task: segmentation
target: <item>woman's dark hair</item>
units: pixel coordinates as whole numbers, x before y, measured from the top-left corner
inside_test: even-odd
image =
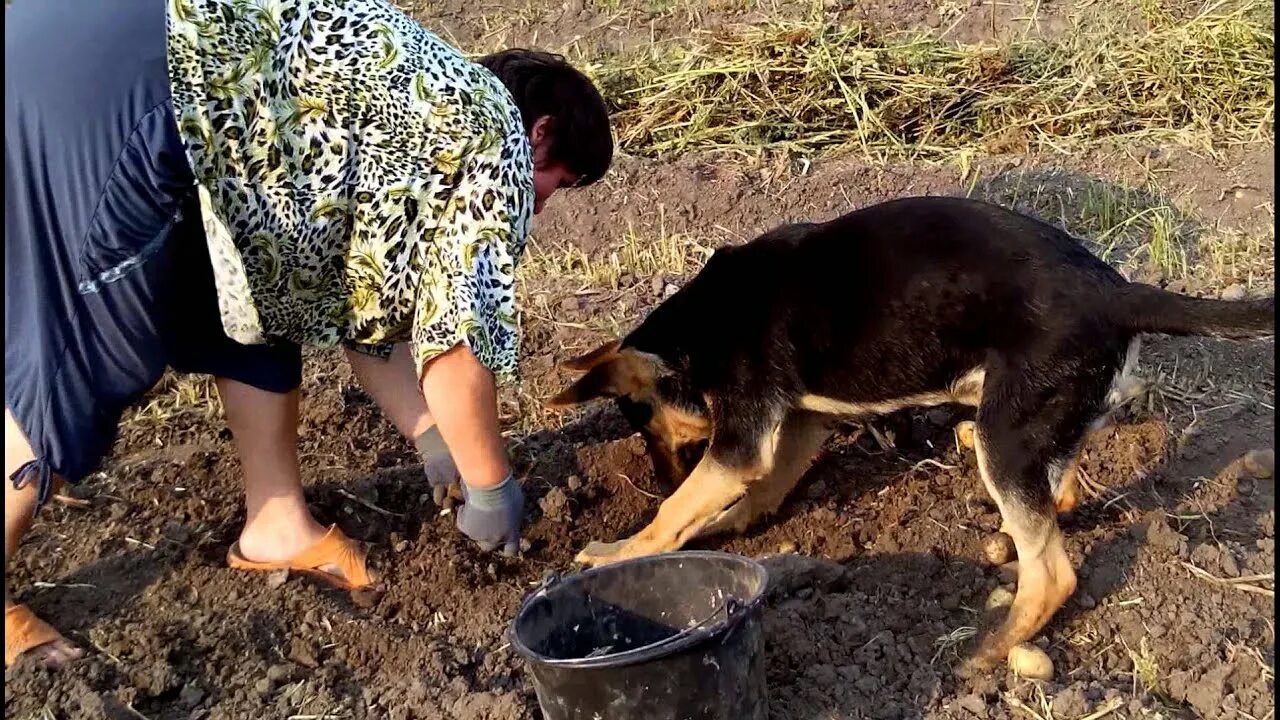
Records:
[[[549,157],[580,177],[578,186],[590,185],[600,179],[608,169],[612,160],[614,145],[610,130],[608,114],[603,98],[590,79],[573,67],[560,55],[524,49],[509,49],[480,58],[476,61],[498,77],[512,95],[521,113],[526,132],[542,117],[550,117]]]

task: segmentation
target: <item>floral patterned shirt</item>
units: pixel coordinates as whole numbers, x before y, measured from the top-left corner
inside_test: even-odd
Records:
[[[344,344],[375,354],[386,354],[393,343],[410,342],[417,367],[463,341],[482,363],[504,379],[515,375],[519,332],[513,273],[527,239],[533,204],[531,152],[518,109],[502,82],[384,0],[168,0],[168,64],[177,124],[195,175],[225,331],[235,341],[254,345],[277,338],[321,347]]]

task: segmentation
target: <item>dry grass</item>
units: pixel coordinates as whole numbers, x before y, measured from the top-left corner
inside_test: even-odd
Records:
[[[613,104],[615,126],[621,147],[632,154],[653,155],[695,149],[749,152],[766,146],[806,153],[835,147],[858,148],[870,157],[947,157],[963,152],[1014,152],[1036,147],[1066,148],[1113,137],[1179,143],[1209,151],[1226,144],[1273,140],[1273,23],[1269,4],[1252,1],[1230,12],[1217,5],[1188,20],[1173,20],[1152,11],[1146,32],[1126,33],[1105,18],[1081,21],[1054,39],[1021,40],[993,46],[959,46],[925,35],[878,35],[859,25],[834,26],[821,20],[771,23],[705,39],[693,47],[649,51],[637,56],[605,58],[589,66]]]
[[[1130,658],[1133,667],[1132,674],[1136,692],[1138,684],[1148,693],[1156,694],[1158,690],[1160,676],[1157,658],[1147,643],[1147,639],[1144,637],[1140,639],[1139,646],[1136,650],[1132,648],[1125,642],[1124,646]]]
[[[660,227],[655,237],[642,236],[629,224],[617,243],[611,243],[608,254],[594,257],[576,245],[567,243],[545,246],[535,241],[531,242],[519,271],[526,281],[553,279],[578,285],[584,288],[624,289],[624,281],[629,277],[648,278],[663,275],[683,276],[700,268],[713,250],[711,246],[695,238],[679,234],[670,234]]]
[[[1244,228],[1202,223],[1184,203],[1164,192],[1153,177],[1143,187],[1129,187],[1052,168],[1015,171],[991,178],[970,177],[967,194],[1045,219],[1086,240],[1093,252],[1139,281],[1192,280],[1197,287],[1216,290],[1239,284],[1249,291],[1269,290],[1274,281],[1274,207],[1265,206],[1266,221]]]
[[[195,416],[209,421],[221,416],[222,406],[212,377],[201,375],[180,375],[169,371],[159,384],[149,392],[143,402],[128,412],[123,419],[123,424],[133,427],[155,426],[167,424],[180,416]]]

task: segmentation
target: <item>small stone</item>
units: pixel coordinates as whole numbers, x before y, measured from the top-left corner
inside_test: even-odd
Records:
[[[182,689],[179,695],[179,703],[186,708],[193,708],[199,705],[204,698],[204,691],[197,686],[189,685]]]
[[[354,605],[363,609],[368,609],[373,607],[379,602],[383,595],[383,591],[372,588],[360,588],[355,590],[351,591],[351,599]]]
[[[583,487],[583,481],[576,475],[570,475],[567,480],[566,484],[570,491],[577,492]]]
[[[797,552],[798,548],[797,544],[792,541],[785,541],[780,543],[778,551],[781,554],[792,554]]]
[[[531,541],[526,538],[522,538],[519,544],[519,549],[521,553],[526,553],[530,551],[532,547]]]
[[[406,540],[400,540],[394,544],[393,548],[394,552],[399,553],[404,552],[409,549],[409,542]]]
[[[1016,550],[1013,540],[1008,534],[1001,532],[992,533],[984,542],[983,549],[984,556],[989,563],[996,566],[1004,565],[1016,557]]]
[[[266,584],[268,588],[273,590],[277,589],[287,582],[289,575],[289,571],[286,567],[279,570],[273,571],[267,574],[266,579]]]
[[[1222,291],[1220,295],[1222,300],[1233,301],[1243,300],[1247,295],[1245,287],[1240,284],[1233,284]]]
[[[679,291],[679,287],[672,283],[668,283],[664,289],[663,294],[664,299],[671,297]]]
[[[265,696],[270,694],[273,689],[273,684],[268,678],[264,677],[255,683],[254,690],[260,696]]]
[[[287,682],[291,677],[294,669],[289,665],[285,664],[276,664],[269,667],[266,676],[269,681],[274,684],[278,684],[283,682]]]

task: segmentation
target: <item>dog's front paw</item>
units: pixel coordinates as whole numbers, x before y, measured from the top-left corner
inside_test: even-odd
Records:
[[[1000,660],[980,654],[969,658],[955,667],[955,674],[958,679],[969,681],[976,680],[992,673],[1000,665]]]
[[[575,557],[575,562],[592,567],[608,564],[623,559],[622,552],[629,540],[621,540],[609,543],[594,541],[589,543],[586,548]]]

